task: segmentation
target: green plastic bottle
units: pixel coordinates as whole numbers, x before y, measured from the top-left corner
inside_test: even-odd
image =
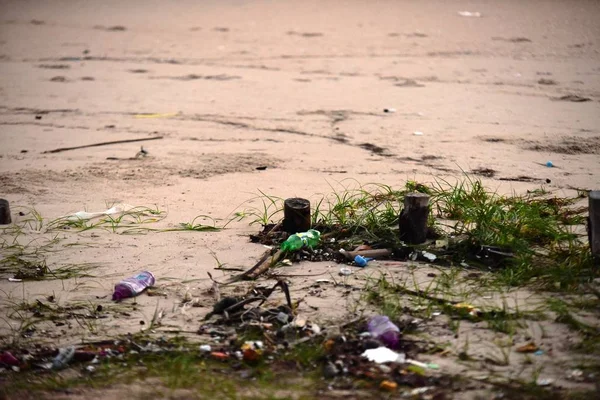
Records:
[[[306,232],[298,233],[291,235],[286,241],[281,244],[281,250],[286,252],[299,250],[303,247],[308,247],[312,248],[316,246],[319,242],[320,238],[320,232],[313,229],[311,229]]]

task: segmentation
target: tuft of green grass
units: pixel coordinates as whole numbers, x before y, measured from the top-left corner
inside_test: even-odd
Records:
[[[384,184],[360,184],[355,181],[342,181],[340,190],[332,189],[332,193],[323,195],[313,202],[311,219],[313,227],[335,239],[338,246],[352,247],[357,244],[368,243],[375,247],[406,248],[398,238],[398,219],[406,194],[415,191],[430,195],[430,212],[429,222],[431,235],[446,235],[448,243],[439,258],[439,262],[454,265],[466,263],[472,266],[495,271],[494,278],[497,286],[513,286],[532,285],[545,290],[578,291],[581,286],[600,276],[600,270],[595,268],[583,228],[587,208],[579,203],[582,197],[556,197],[543,188],[522,194],[502,195],[486,189],[480,180],[467,177],[454,183],[440,179],[428,185],[409,180],[400,190]],[[273,223],[273,218],[282,211],[282,199],[261,193],[262,208],[241,212],[235,216],[251,215],[255,218],[250,223]],[[427,243],[417,248],[433,247]],[[434,246],[433,252],[440,253]]]

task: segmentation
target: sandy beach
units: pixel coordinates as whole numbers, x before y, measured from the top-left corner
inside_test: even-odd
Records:
[[[49,245],[45,261],[53,270],[77,265],[85,269],[87,276],[20,283],[1,278],[4,315],[8,315],[11,301],[43,299],[52,294],[59,304],[88,303],[110,307],[113,284],[144,269],[156,274],[158,289],[155,296],[140,296],[129,316],[109,315],[92,332],[79,324],[37,326],[36,339],[58,346],[139,330],[141,321],[148,323],[157,309],[164,310],[163,328],[194,332],[212,305],[210,271],[218,280],[232,273],[213,270],[219,264],[246,269],[253,265],[265,249],[247,239],[261,224],[249,225],[262,208],[261,193],[280,198],[301,197],[314,201],[331,192],[376,182],[400,188],[407,181],[458,180],[466,174],[480,178],[489,189],[504,193],[521,193],[542,187],[564,197],[600,186],[600,4],[596,1],[253,1],[0,1],[0,197],[10,201],[14,224],[30,219],[32,208],[47,222],[78,211],[101,211],[120,203],[164,212],[148,228],[167,230],[185,223],[221,226],[232,219],[223,231],[152,231],[129,235],[104,229],[46,233],[29,227],[23,234],[37,246]],[[344,317],[353,303],[335,290],[318,297],[307,294],[314,278],[291,278],[291,292],[305,300],[299,311],[305,316],[324,323]],[[337,272],[338,266],[326,262],[294,264],[291,274]],[[560,381],[562,356],[557,346],[557,358],[547,364],[548,375]],[[135,139],[149,140],[51,152],[56,149]],[[10,336],[18,322],[3,317],[0,334]],[[192,309],[178,306],[186,295],[199,299]],[[560,343],[566,333],[557,329],[548,340]],[[148,155],[136,158],[141,145]]]

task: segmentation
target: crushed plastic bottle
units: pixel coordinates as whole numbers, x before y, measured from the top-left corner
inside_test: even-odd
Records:
[[[378,315],[371,318],[368,322],[368,329],[373,338],[380,340],[384,345],[391,349],[398,348],[400,337],[400,329],[386,316]]]
[[[298,233],[291,235],[286,241],[282,243],[281,248],[282,251],[296,251],[304,247],[314,248],[319,242],[321,233],[315,229],[311,229],[306,232]]]
[[[153,286],[155,282],[155,278],[153,274],[147,270],[133,277],[125,279],[120,282],[115,286],[112,300],[117,301],[127,298],[137,296],[147,288]]]
[[[52,369],[58,370],[65,368],[68,364],[73,358],[75,354],[75,349],[74,345],[69,347],[59,349],[59,352],[52,362]]]

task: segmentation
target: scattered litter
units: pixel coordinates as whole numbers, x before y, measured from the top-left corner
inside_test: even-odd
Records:
[[[319,283],[334,283],[329,279],[318,279],[314,282]]]
[[[423,132],[419,131],[414,131],[413,134],[417,136],[422,136],[423,134]]]
[[[350,268],[346,267],[341,267],[340,270],[340,275],[344,276],[348,276],[352,274],[352,270]]]
[[[449,242],[447,239],[439,239],[435,241],[435,244],[436,248],[448,248]]]
[[[421,252],[422,256],[430,262],[434,262],[437,258],[437,257],[435,254],[424,251]]]
[[[58,218],[65,219],[68,221],[74,221],[87,220],[99,217],[108,216],[113,216],[125,213],[129,211],[135,207],[125,204],[118,204],[104,211],[98,212],[91,212],[81,211],[65,216]]]
[[[373,260],[373,258],[369,258],[361,256],[362,255],[357,255],[354,259],[355,264],[360,267],[365,267],[369,261]]]
[[[383,111],[385,113],[395,113],[396,111],[396,109],[394,108],[384,108]]]
[[[379,340],[385,345],[390,348],[397,348],[399,344],[400,336],[400,331],[398,327],[386,316],[378,315],[371,318],[368,322],[368,330],[374,338]]]
[[[314,333],[312,334],[316,335],[320,334],[321,330],[321,329],[318,325],[313,323],[314,324],[310,324],[310,330]]]
[[[434,363],[425,363],[410,359],[406,359],[406,361],[405,362],[418,367],[425,369],[439,369],[439,365],[438,365]]]
[[[478,316],[481,312],[481,310],[470,304],[466,303],[459,303],[454,305],[455,308],[459,309],[463,309],[470,315],[474,317]]]
[[[554,167],[554,165],[552,161],[547,161],[545,164],[546,166],[550,168]]]
[[[52,367],[50,368],[57,370],[65,368],[68,364],[73,358],[75,354],[75,349],[74,345],[69,347],[59,349],[59,352],[52,362]]]
[[[536,384],[539,386],[547,386],[551,385],[554,381],[553,379],[549,378],[539,378],[536,380]]]
[[[520,353],[533,353],[539,350],[539,348],[534,342],[530,342],[517,348],[516,351]]]
[[[241,348],[242,353],[242,357],[244,361],[251,362],[259,360],[262,356],[264,343],[261,341],[246,341]]]
[[[115,286],[112,298],[113,301],[119,301],[126,298],[137,296],[149,287],[153,286],[155,282],[155,278],[153,274],[147,270],[133,277],[123,280],[116,285]]]
[[[0,355],[0,363],[8,365],[13,366],[19,365],[19,362],[17,358],[13,356],[11,352],[6,351]]]
[[[434,312],[430,315],[434,316],[438,316],[442,314],[442,312],[436,311],[438,312]]]
[[[229,358],[229,355],[225,353],[221,352],[212,352],[210,354],[212,358],[223,361]]]
[[[203,352],[211,352],[212,349],[210,345],[200,345],[199,348],[200,351]]]
[[[97,368],[92,365],[89,365],[85,368],[88,372],[93,373],[94,373],[96,369]]]
[[[378,348],[365,350],[361,355],[371,361],[379,364],[388,363],[386,362],[405,363],[406,361],[406,357],[404,353],[398,353],[384,346]]]
[[[383,390],[391,392],[396,390],[398,385],[396,382],[387,380],[383,380],[380,384],[380,389]]]
[[[479,18],[483,15],[479,12],[460,11],[457,14],[463,17],[470,17]]]
[[[289,320],[289,316],[288,314],[283,312],[279,312],[277,315],[276,319],[280,322],[284,324],[287,324]]]
[[[13,282],[22,282],[22,279],[14,278],[8,278],[8,281]]]
[[[313,248],[318,245],[321,235],[319,231],[312,229],[307,230],[309,231],[294,234],[288,237],[288,239],[281,244],[281,250],[285,252],[295,251],[299,250],[304,247]]]
[[[425,393],[431,389],[431,387],[419,387],[421,388],[416,388],[411,391],[410,394],[411,397],[415,397]]]
[[[293,265],[292,261],[288,259],[285,259],[281,261],[281,264],[285,266],[291,266]]]
[[[542,350],[538,350],[534,352],[534,355],[539,356],[543,355],[544,353],[544,351]]]

